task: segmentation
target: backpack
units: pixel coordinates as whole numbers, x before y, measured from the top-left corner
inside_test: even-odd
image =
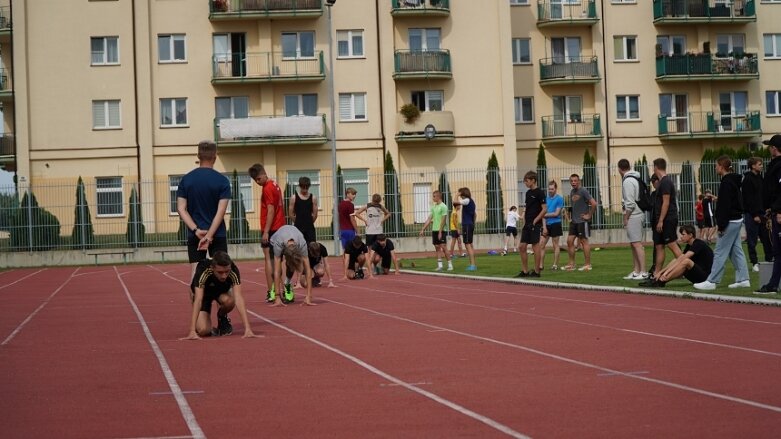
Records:
[[[627,177],[634,178],[638,183],[638,198],[636,201],[637,206],[644,212],[652,211],[653,207],[653,199],[650,190],[648,186],[642,179],[637,177],[638,176],[630,175]]]

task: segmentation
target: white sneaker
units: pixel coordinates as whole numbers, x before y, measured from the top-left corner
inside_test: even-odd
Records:
[[[758,264],[754,264],[753,267],[753,271],[755,272],[759,272],[759,266]]]
[[[624,280],[635,280],[639,274],[639,273],[633,271],[629,274],[623,277]]]
[[[447,271],[453,271],[454,269],[453,265],[451,264],[452,265],[448,265]]]
[[[749,288],[751,287],[750,282],[749,280],[745,280],[743,281],[734,283],[729,285],[728,287],[731,288]]]
[[[637,273],[637,275],[631,280],[644,280],[648,278],[648,273],[646,272],[640,272],[642,273]]]
[[[695,289],[702,290],[715,290],[716,288],[716,284],[710,282],[706,280],[707,281],[699,282],[701,283],[696,283],[693,285]]]
[[[438,272],[442,272],[443,271],[443,267],[442,266],[438,266],[434,271]]]

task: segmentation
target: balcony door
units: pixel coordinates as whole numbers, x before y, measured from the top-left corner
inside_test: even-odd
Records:
[[[661,35],[657,37],[657,42],[659,53],[657,53],[658,56],[662,56],[683,55],[686,50],[686,38],[682,35]]]
[[[719,131],[743,131],[748,129],[746,120],[747,106],[747,92],[725,92],[719,94],[720,126]]]
[[[213,34],[213,41],[214,69],[215,76],[231,76],[235,77],[246,76],[247,72],[246,61],[246,45],[244,33],[231,33],[227,34]]]
[[[581,41],[579,37],[563,37],[561,38],[551,38],[551,49],[553,57],[553,63],[556,64],[575,62],[580,61],[581,53]]]
[[[669,133],[685,133],[689,132],[688,113],[688,99],[687,95],[673,94],[659,94],[660,110],[660,114],[667,119],[667,128]]]
[[[410,50],[414,52],[429,51],[436,51],[440,50],[441,32],[440,28],[412,28],[408,30],[409,46]]]
[[[564,18],[564,9],[566,5],[576,5],[580,4],[580,0],[550,0],[550,19],[560,19]],[[573,15],[568,13],[567,17],[571,17]]]
[[[582,122],[582,100],[581,96],[553,96],[553,136],[565,136],[569,134],[568,125]]]
[[[421,111],[443,111],[443,91],[439,90],[437,91],[413,91],[411,96],[413,104]]]

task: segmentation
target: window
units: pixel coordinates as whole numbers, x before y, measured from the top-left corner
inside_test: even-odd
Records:
[[[240,96],[236,97],[219,97],[215,98],[215,114],[217,119],[231,119],[248,118],[248,106],[249,98],[245,96]]]
[[[366,109],[366,93],[339,93],[339,111],[340,121],[363,121],[367,120]]]
[[[410,51],[436,51],[440,49],[440,36],[441,32],[439,28],[412,28],[408,30],[409,42]]]
[[[781,91],[766,91],[766,110],[767,116],[781,116]]]
[[[110,217],[123,216],[123,202],[122,177],[96,177],[97,213],[97,217]]]
[[[291,59],[302,58],[314,58],[315,33],[312,31],[305,31],[303,32],[298,32],[282,33],[282,44],[283,58]]]
[[[552,62],[557,64],[575,62],[580,62],[581,50],[581,41],[579,37],[555,37],[551,39]]]
[[[614,39],[614,59],[617,61],[634,61],[638,59],[637,56],[636,36],[616,36]]]
[[[443,111],[443,99],[444,91],[412,91],[412,103],[418,107],[422,111]]]
[[[187,111],[187,98],[166,98],[164,99],[160,99],[160,123],[162,127],[188,126]]]
[[[360,206],[367,205],[370,198],[369,189],[368,169],[343,169],[343,180],[345,189],[349,187],[356,189],[357,195],[354,201],[355,205]]]
[[[657,55],[669,56],[674,55],[681,55],[685,54],[686,42],[685,36],[677,35],[662,35],[657,37],[657,42],[659,53]]]
[[[337,37],[338,51],[337,58],[364,57],[363,42],[363,30],[344,30],[342,31],[337,31]]]
[[[119,56],[118,37],[91,37],[91,65],[115,65],[119,64]]]
[[[764,34],[764,54],[766,58],[781,58],[781,34]]]
[[[529,4],[529,0],[510,0],[510,5],[527,5]]]
[[[637,0],[611,0],[611,3],[616,4],[636,4],[637,2]]]
[[[239,190],[238,191],[244,204],[245,210],[247,212],[254,212],[253,203],[253,194],[252,189],[253,182],[248,174],[237,174]],[[237,196],[233,187],[233,173],[225,173],[224,175],[229,181],[231,185],[231,192],[233,197]],[[226,212],[227,214],[231,214],[232,204],[229,202]]]
[[[514,97],[515,119],[515,124],[524,123],[534,123],[533,104],[533,97]]]
[[[311,184],[309,191],[319,199],[320,197],[320,174],[318,170],[295,170],[293,171],[288,171],[287,176],[287,182],[293,190],[297,190],[299,178],[304,176],[310,178]]]
[[[745,36],[742,34],[721,34],[717,36],[717,40],[716,57],[728,57],[730,54],[745,53]]]
[[[617,106],[617,120],[639,120],[639,96],[622,95],[618,95],[616,104]]]
[[[303,94],[299,95],[285,95],[284,99],[285,109],[285,116],[297,116],[301,115],[312,116],[316,116],[318,108],[317,98],[317,94]]]
[[[163,63],[172,62],[182,62],[186,61],[186,42],[184,34],[172,34],[168,35],[158,35],[158,52],[159,62]]]
[[[530,43],[530,38],[512,38],[512,60],[513,64],[531,64]]]
[[[93,127],[95,129],[114,129],[121,128],[120,104],[120,100],[94,100],[92,103]]]
[[[178,186],[180,181],[183,176],[181,175],[169,175],[169,201],[170,199],[169,208],[169,215],[178,215],[177,206],[177,194]]]

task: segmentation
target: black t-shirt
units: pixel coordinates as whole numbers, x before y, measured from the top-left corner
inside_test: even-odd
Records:
[[[712,249],[703,241],[699,239],[695,239],[691,245],[687,245],[683,250],[684,255],[689,251],[693,251],[692,261],[707,273],[710,273],[712,267],[714,255]]]
[[[360,247],[356,248],[351,241],[346,247],[344,251],[352,258],[357,258],[361,254],[368,253],[368,248],[366,244],[362,243]]]
[[[198,263],[195,274],[191,283],[191,290],[200,287],[205,289],[205,296],[227,293],[235,285],[240,285],[240,274],[236,265],[231,263],[231,271],[224,282],[220,282],[214,274],[212,267],[212,261],[209,259],[204,259]]]
[[[531,225],[535,218],[539,215],[542,210],[542,206],[546,201],[546,193],[539,188],[530,189],[526,192],[525,199],[525,210],[524,219],[526,225]]]
[[[662,198],[663,195],[670,195],[669,202],[669,206],[665,220],[677,220],[678,216],[678,211],[676,197],[676,189],[674,183],[669,175],[666,175],[660,179],[658,186],[655,192],[654,219],[658,219],[661,213],[663,199]]]
[[[323,259],[323,258],[328,257],[328,253],[326,247],[320,243],[317,244],[320,246],[320,254],[318,258],[314,258],[310,256],[308,257],[310,265],[310,267],[313,267],[320,263]]]
[[[391,252],[395,249],[393,243],[390,239],[386,239],[385,247],[382,247],[379,242],[375,242],[372,247],[373,251],[378,254],[384,259],[391,257]]]

